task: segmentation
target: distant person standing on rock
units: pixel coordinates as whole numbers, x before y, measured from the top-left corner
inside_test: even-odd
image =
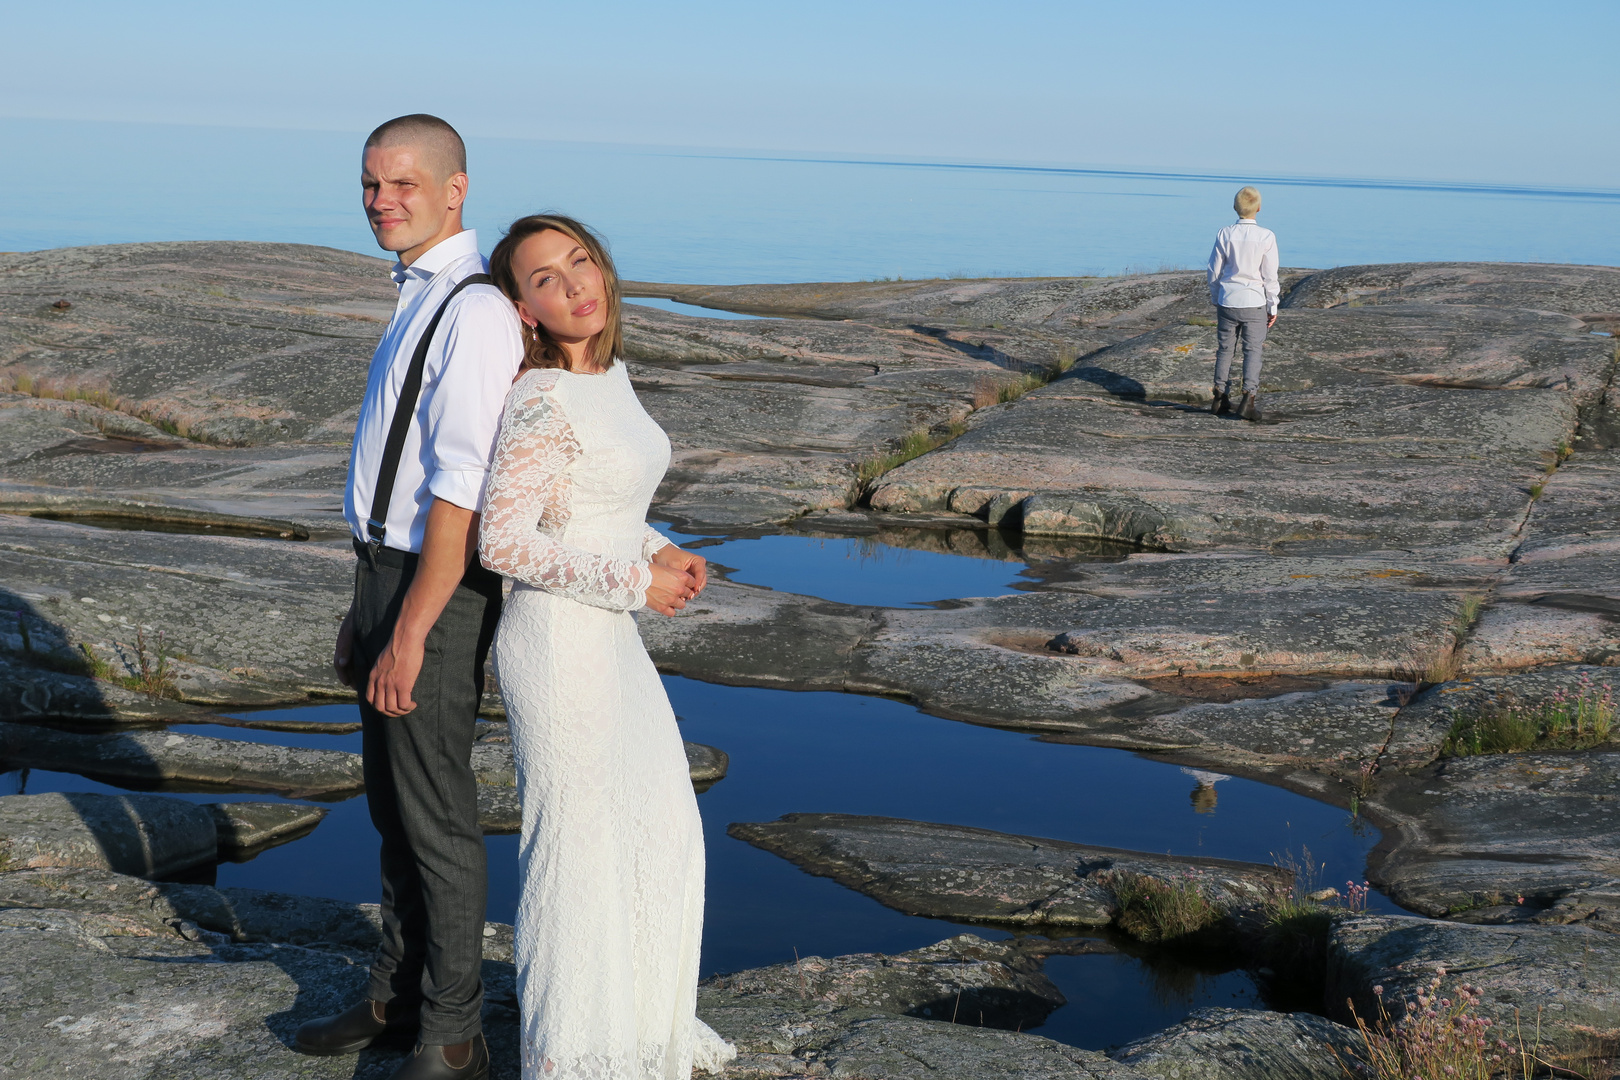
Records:
[[[1207,278],[1212,302],[1218,307],[1217,348],[1212,410],[1216,416],[1230,414],[1230,368],[1240,339],[1243,353],[1242,376],[1243,396],[1237,413],[1245,420],[1259,422],[1258,390],[1262,363],[1262,348],[1267,332],[1276,323],[1280,294],[1278,275],[1279,258],[1275,235],[1254,221],[1262,203],[1259,191],[1247,185],[1238,192],[1233,203],[1240,220],[1218,232],[1209,261]]]
[[[312,1055],[356,1053],[387,1033],[418,1030],[416,1050],[394,1074],[395,1080],[484,1079],[490,1062],[481,1031],[481,968],[487,885],[486,858],[470,756],[486,658],[501,611],[502,580],[475,559],[484,484],[508,391],[525,353],[517,315],[490,279],[474,233],[462,227],[462,206],[468,190],[464,143],[449,123],[417,113],[378,126],[364,144],[362,176],[363,205],[380,248],[399,255],[391,275],[399,291],[395,312],[372,359],[351,455],[345,508],[358,558],[353,600],[338,632],[333,664],[341,681],[359,690],[366,793],[372,820],[381,835],[382,939],[363,999],[341,1014],[305,1023],[296,1032],[296,1047]]]

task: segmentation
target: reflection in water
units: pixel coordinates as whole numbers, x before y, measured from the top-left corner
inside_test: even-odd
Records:
[[[1216,811],[1217,803],[1216,783],[1230,779],[1227,775],[1196,769],[1183,767],[1181,772],[1195,779],[1196,785],[1189,798],[1195,813],[1202,814],[1212,814]]]
[[[777,534],[694,535],[680,532],[665,523],[654,526],[669,539],[710,559],[727,580],[844,603],[893,607],[923,606],[948,599],[1013,595],[1048,582],[1082,577],[1085,562],[1122,560],[1134,549],[1129,545],[1100,540],[1044,541],[1007,536],[997,529],[882,529],[847,535],[813,532]]]

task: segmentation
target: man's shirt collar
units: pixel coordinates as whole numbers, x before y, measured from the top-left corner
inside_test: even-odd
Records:
[[[476,230],[466,229],[440,242],[425,252],[409,268],[396,260],[390,274],[396,285],[403,286],[411,276],[425,281],[452,263],[468,255],[478,253]]]

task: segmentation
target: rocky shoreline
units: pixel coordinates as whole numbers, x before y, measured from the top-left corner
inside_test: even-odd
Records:
[[[1468,972],[1494,1021],[1540,1013],[1549,1055],[1585,1062],[1619,1038],[1620,857],[1612,821],[1620,774],[1607,689],[1619,651],[1620,389],[1615,388],[1620,269],[1510,264],[1408,264],[1287,272],[1282,316],[1268,345],[1263,426],[1201,412],[1215,338],[1200,275],[723,287],[631,283],[631,292],[778,318],[739,323],[630,308],[625,346],[633,382],[677,450],[654,512],[691,529],[879,537],[889,545],[1037,560],[1046,571],[1032,591],[906,609],[850,605],[721,580],[684,617],[641,624],[661,670],[725,684],[900,696],[937,715],[1257,778],[1352,810],[1384,831],[1368,872],[1411,918],[1317,905],[1309,960],[1323,1016],[1215,1009],[1105,1056],[1022,1032],[1055,1004],[1040,958],[1070,926],[1149,938],[1131,900],[1161,888],[1216,911],[1224,940],[1283,964],[1262,926],[1296,890],[1271,867],[1217,866],[920,822],[849,818],[812,805],[778,823],[734,823],[734,834],[901,909],[1049,933],[1008,943],[961,936],[909,954],[813,958],[709,981],[699,1011],[743,1051],[728,1077],[1340,1077],[1355,1046],[1349,1015],[1411,999],[1435,971]],[[144,880],[299,837],[320,826],[320,807],[232,798],[230,791],[330,797],[361,787],[355,755],[185,734],[220,710],[353,699],[326,667],[353,565],[337,506],[367,359],[393,301],[376,259],[300,246],[194,242],[0,255],[0,760],[138,785],[196,784],[221,793],[208,807],[155,794],[0,796],[0,1016],[8,1033],[0,1074],[386,1076],[397,1049],[333,1064],[293,1054],[290,1030],[356,992],[373,929],[363,905]],[[475,755],[486,831],[516,828],[509,748],[493,691]],[[490,924],[487,1020],[501,1075],[516,1075],[510,931]],[[687,744],[695,785],[725,777],[724,749]],[[941,1015],[947,998],[994,1019],[982,1027]],[[1116,545],[1112,561],[1082,557],[1095,544]]]

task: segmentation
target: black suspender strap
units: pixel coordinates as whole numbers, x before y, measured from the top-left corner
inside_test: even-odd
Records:
[[[400,459],[419,396],[427,354],[437,328],[450,303],[463,289],[475,284],[494,284],[489,274],[476,273],[458,282],[441,304],[419,339],[400,390],[399,399],[391,421],[374,491],[373,501],[367,525],[367,548],[374,566],[376,553],[383,545],[386,533],[386,522]]]

